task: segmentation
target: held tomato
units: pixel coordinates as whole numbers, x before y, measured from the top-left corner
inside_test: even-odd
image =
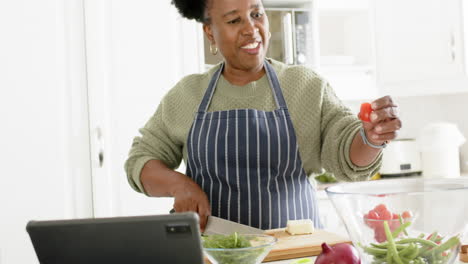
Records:
[[[359,119],[365,122],[370,122],[370,115],[372,111],[372,108],[370,103],[362,103],[360,109],[360,111],[358,115]]]

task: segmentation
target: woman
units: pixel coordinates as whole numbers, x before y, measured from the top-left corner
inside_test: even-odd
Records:
[[[390,97],[384,97],[372,102],[373,111],[370,122],[362,123],[341,103],[327,83],[308,68],[300,66],[289,66],[265,57],[270,37],[268,20],[261,0],[172,0],[182,16],[202,22],[205,34],[210,41],[212,53],[221,52],[225,61],[205,73],[186,76],[164,97],[155,114],[141,130],[142,136],[135,138],[126,166],[129,182],[134,189],[149,196],[164,197],[174,197],[174,208],[176,212],[193,211],[199,213],[202,230],[206,224],[207,216],[211,214],[233,221],[265,229],[284,227],[289,219],[312,219],[317,227],[321,226],[314,190],[308,181],[307,174],[325,169],[332,172],[341,180],[365,180],[379,169],[381,158],[381,150],[387,142],[395,138],[401,124],[396,108]],[[186,175],[174,171],[183,158],[187,165]]]

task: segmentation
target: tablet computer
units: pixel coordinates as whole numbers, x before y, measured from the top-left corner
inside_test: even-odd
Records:
[[[177,213],[168,215],[122,217],[44,221],[32,221],[28,222],[26,229],[30,237],[40,263],[45,264],[150,264],[162,263],[166,264],[203,264],[203,257],[198,216],[194,213]]]

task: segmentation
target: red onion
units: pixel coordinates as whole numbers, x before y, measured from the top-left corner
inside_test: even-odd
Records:
[[[327,243],[322,243],[322,252],[317,258],[314,264],[362,264],[357,251],[351,244],[343,243],[337,244],[331,247]]]

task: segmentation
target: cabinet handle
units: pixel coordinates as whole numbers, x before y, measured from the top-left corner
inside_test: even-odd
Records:
[[[102,148],[99,152],[98,156],[99,162],[99,167],[101,168],[103,167],[104,159],[104,154]]]
[[[92,143],[93,155],[92,153],[93,159],[92,158],[93,167],[98,168],[102,168],[104,164],[104,145],[102,132],[100,127],[96,127],[93,132]]]
[[[451,55],[452,62],[455,62],[456,60],[456,41],[454,32],[452,30],[450,38]]]

